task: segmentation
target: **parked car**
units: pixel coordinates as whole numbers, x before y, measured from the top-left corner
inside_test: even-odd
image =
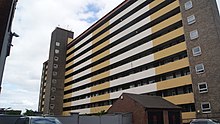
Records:
[[[218,120],[210,119],[193,119],[190,124],[220,124],[220,122]]]
[[[16,120],[15,124],[62,124],[58,119],[54,117],[50,117],[36,116],[27,116],[25,117],[21,117]]]

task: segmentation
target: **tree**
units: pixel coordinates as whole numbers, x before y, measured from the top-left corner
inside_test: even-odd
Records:
[[[30,110],[26,109],[26,112],[23,113],[23,115],[28,116],[34,116],[36,112],[31,109]]]

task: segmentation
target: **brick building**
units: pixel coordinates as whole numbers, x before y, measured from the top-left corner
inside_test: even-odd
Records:
[[[109,114],[118,113],[124,113],[131,112],[133,117],[133,123],[131,124],[180,124],[182,123],[181,114],[181,108],[167,101],[162,98],[157,96],[141,95],[133,94],[123,93],[115,103],[109,108],[108,112]]]
[[[102,18],[80,35],[67,43],[65,68],[63,106],[63,115],[67,115],[70,113],[78,112],[81,114],[90,114],[97,113],[103,110],[108,110],[120,95],[125,92],[130,93],[160,96],[169,101],[183,108],[182,114],[183,122],[187,123],[193,118],[220,118],[220,89],[220,74],[219,76],[220,68],[219,64],[220,58],[220,18],[215,0],[126,0]]]

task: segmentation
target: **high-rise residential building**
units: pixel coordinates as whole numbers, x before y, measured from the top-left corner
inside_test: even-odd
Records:
[[[12,43],[12,37],[14,36],[18,37],[19,36],[15,33],[12,33],[11,30],[12,22],[14,15],[15,10],[17,2],[17,0],[1,0],[0,3],[0,93],[1,91],[2,78],[3,74],[4,68],[6,57],[9,56],[10,52],[10,47],[12,46],[11,41]]]
[[[40,89],[39,100],[38,110],[39,112],[43,112],[44,110],[45,96],[46,90],[47,76],[48,71],[47,73],[48,69],[48,61],[45,61],[43,64],[42,74],[41,79]],[[54,88],[51,90],[53,91],[56,89]]]
[[[72,112],[78,112],[81,114],[90,114],[97,113],[103,110],[108,110],[118,97],[123,93],[128,93],[145,94],[161,96],[165,99],[183,108],[182,113],[183,122],[187,123],[193,118],[213,118],[220,119],[220,73],[220,65],[220,18],[215,0],[126,0],[102,18],[80,35],[68,43],[66,51],[65,80],[63,83],[64,87],[63,108],[63,115],[67,115]],[[53,62],[48,64],[53,67]]]
[[[73,32],[59,28],[56,28],[52,33],[50,46],[49,55],[49,59],[43,65],[43,69],[41,83],[40,89],[39,106],[38,108],[40,113],[41,112],[44,114],[57,115],[61,115],[63,111],[63,107],[64,85],[65,73],[66,53],[67,41],[73,38]]]

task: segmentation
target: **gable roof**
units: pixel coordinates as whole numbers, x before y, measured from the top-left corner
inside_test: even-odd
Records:
[[[161,97],[157,96],[144,95],[134,94],[127,93],[123,93],[122,96],[125,95],[129,97],[143,106],[144,108],[149,109],[181,109],[181,107],[179,107],[170,102],[166,100]]]

